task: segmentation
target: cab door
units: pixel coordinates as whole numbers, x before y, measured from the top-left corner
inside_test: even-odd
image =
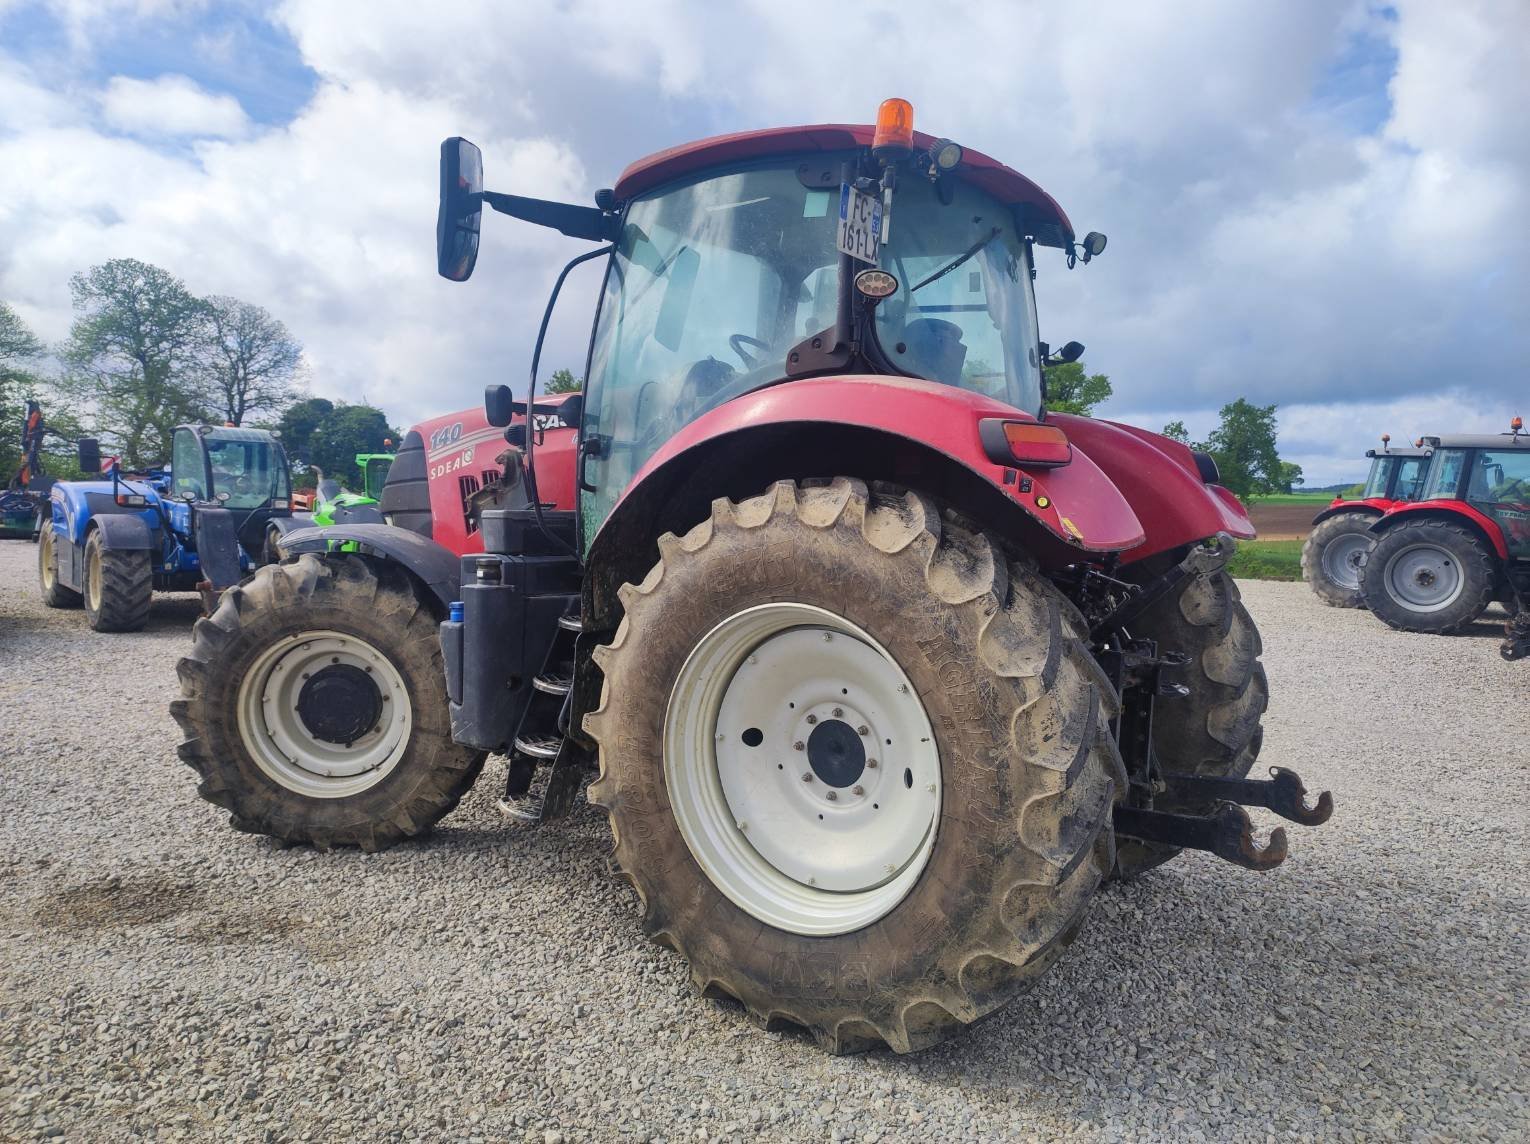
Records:
[[[1530,559],[1530,446],[1500,449],[1485,449],[1478,452],[1473,468],[1466,498],[1469,503],[1496,521],[1502,530],[1512,558]]]

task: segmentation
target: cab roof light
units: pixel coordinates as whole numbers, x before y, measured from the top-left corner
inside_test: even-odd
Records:
[[[1064,431],[1059,426],[1029,421],[1014,421],[997,418],[985,418],[979,421],[979,435],[986,456],[996,464],[1023,467],[1056,467],[1071,463],[1071,446]]]
[[[895,158],[910,153],[913,148],[913,109],[911,103],[901,98],[888,98],[879,106],[872,144],[873,153],[881,157]]]
[[[1511,419],[1511,430],[1513,435],[1517,436],[1521,434],[1523,430],[1523,418],[1517,415]]]

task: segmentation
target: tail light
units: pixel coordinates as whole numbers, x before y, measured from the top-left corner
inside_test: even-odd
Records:
[[[138,494],[126,494],[120,493],[114,498],[116,504],[121,507],[145,507],[147,503],[145,496]]]
[[[986,456],[996,464],[1025,467],[1055,467],[1068,464],[1071,460],[1071,445],[1062,429],[1054,425],[1028,421],[1012,421],[995,418],[985,418],[979,422],[979,434]]]

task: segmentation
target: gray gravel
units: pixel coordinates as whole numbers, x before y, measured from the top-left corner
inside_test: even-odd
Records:
[[[733,1009],[692,996],[677,958],[640,941],[633,902],[605,878],[606,826],[589,810],[539,831],[502,823],[491,804],[503,770],[491,763],[476,791],[430,841],[373,857],[288,850],[231,831],[175,757],[176,730],[165,709],[197,603],[189,597],[162,598],[143,634],[93,635],[79,612],[45,611],[37,601],[30,544],[3,541],[0,564],[0,1138],[511,1139],[971,1140],[976,1139],[1498,1139],[1530,1137],[1527,807],[1530,665],[1501,662],[1492,627],[1455,640],[1393,634],[1366,614],[1322,608],[1301,584],[1245,584],[1246,597],[1264,633],[1274,701],[1265,756],[1334,791],[1340,807],[1327,828],[1292,831],[1293,855],[1283,868],[1260,876],[1193,854],[1133,885],[1104,891],[1078,945],[1034,991],[959,1041],[915,1057],[827,1058],[798,1036],[759,1033]]]

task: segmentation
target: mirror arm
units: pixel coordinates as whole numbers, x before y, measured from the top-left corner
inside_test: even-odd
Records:
[[[498,212],[539,225],[550,227],[568,236],[594,241],[615,241],[619,232],[619,215],[606,213],[597,208],[580,206],[520,196],[485,191],[480,194],[482,202]]]

